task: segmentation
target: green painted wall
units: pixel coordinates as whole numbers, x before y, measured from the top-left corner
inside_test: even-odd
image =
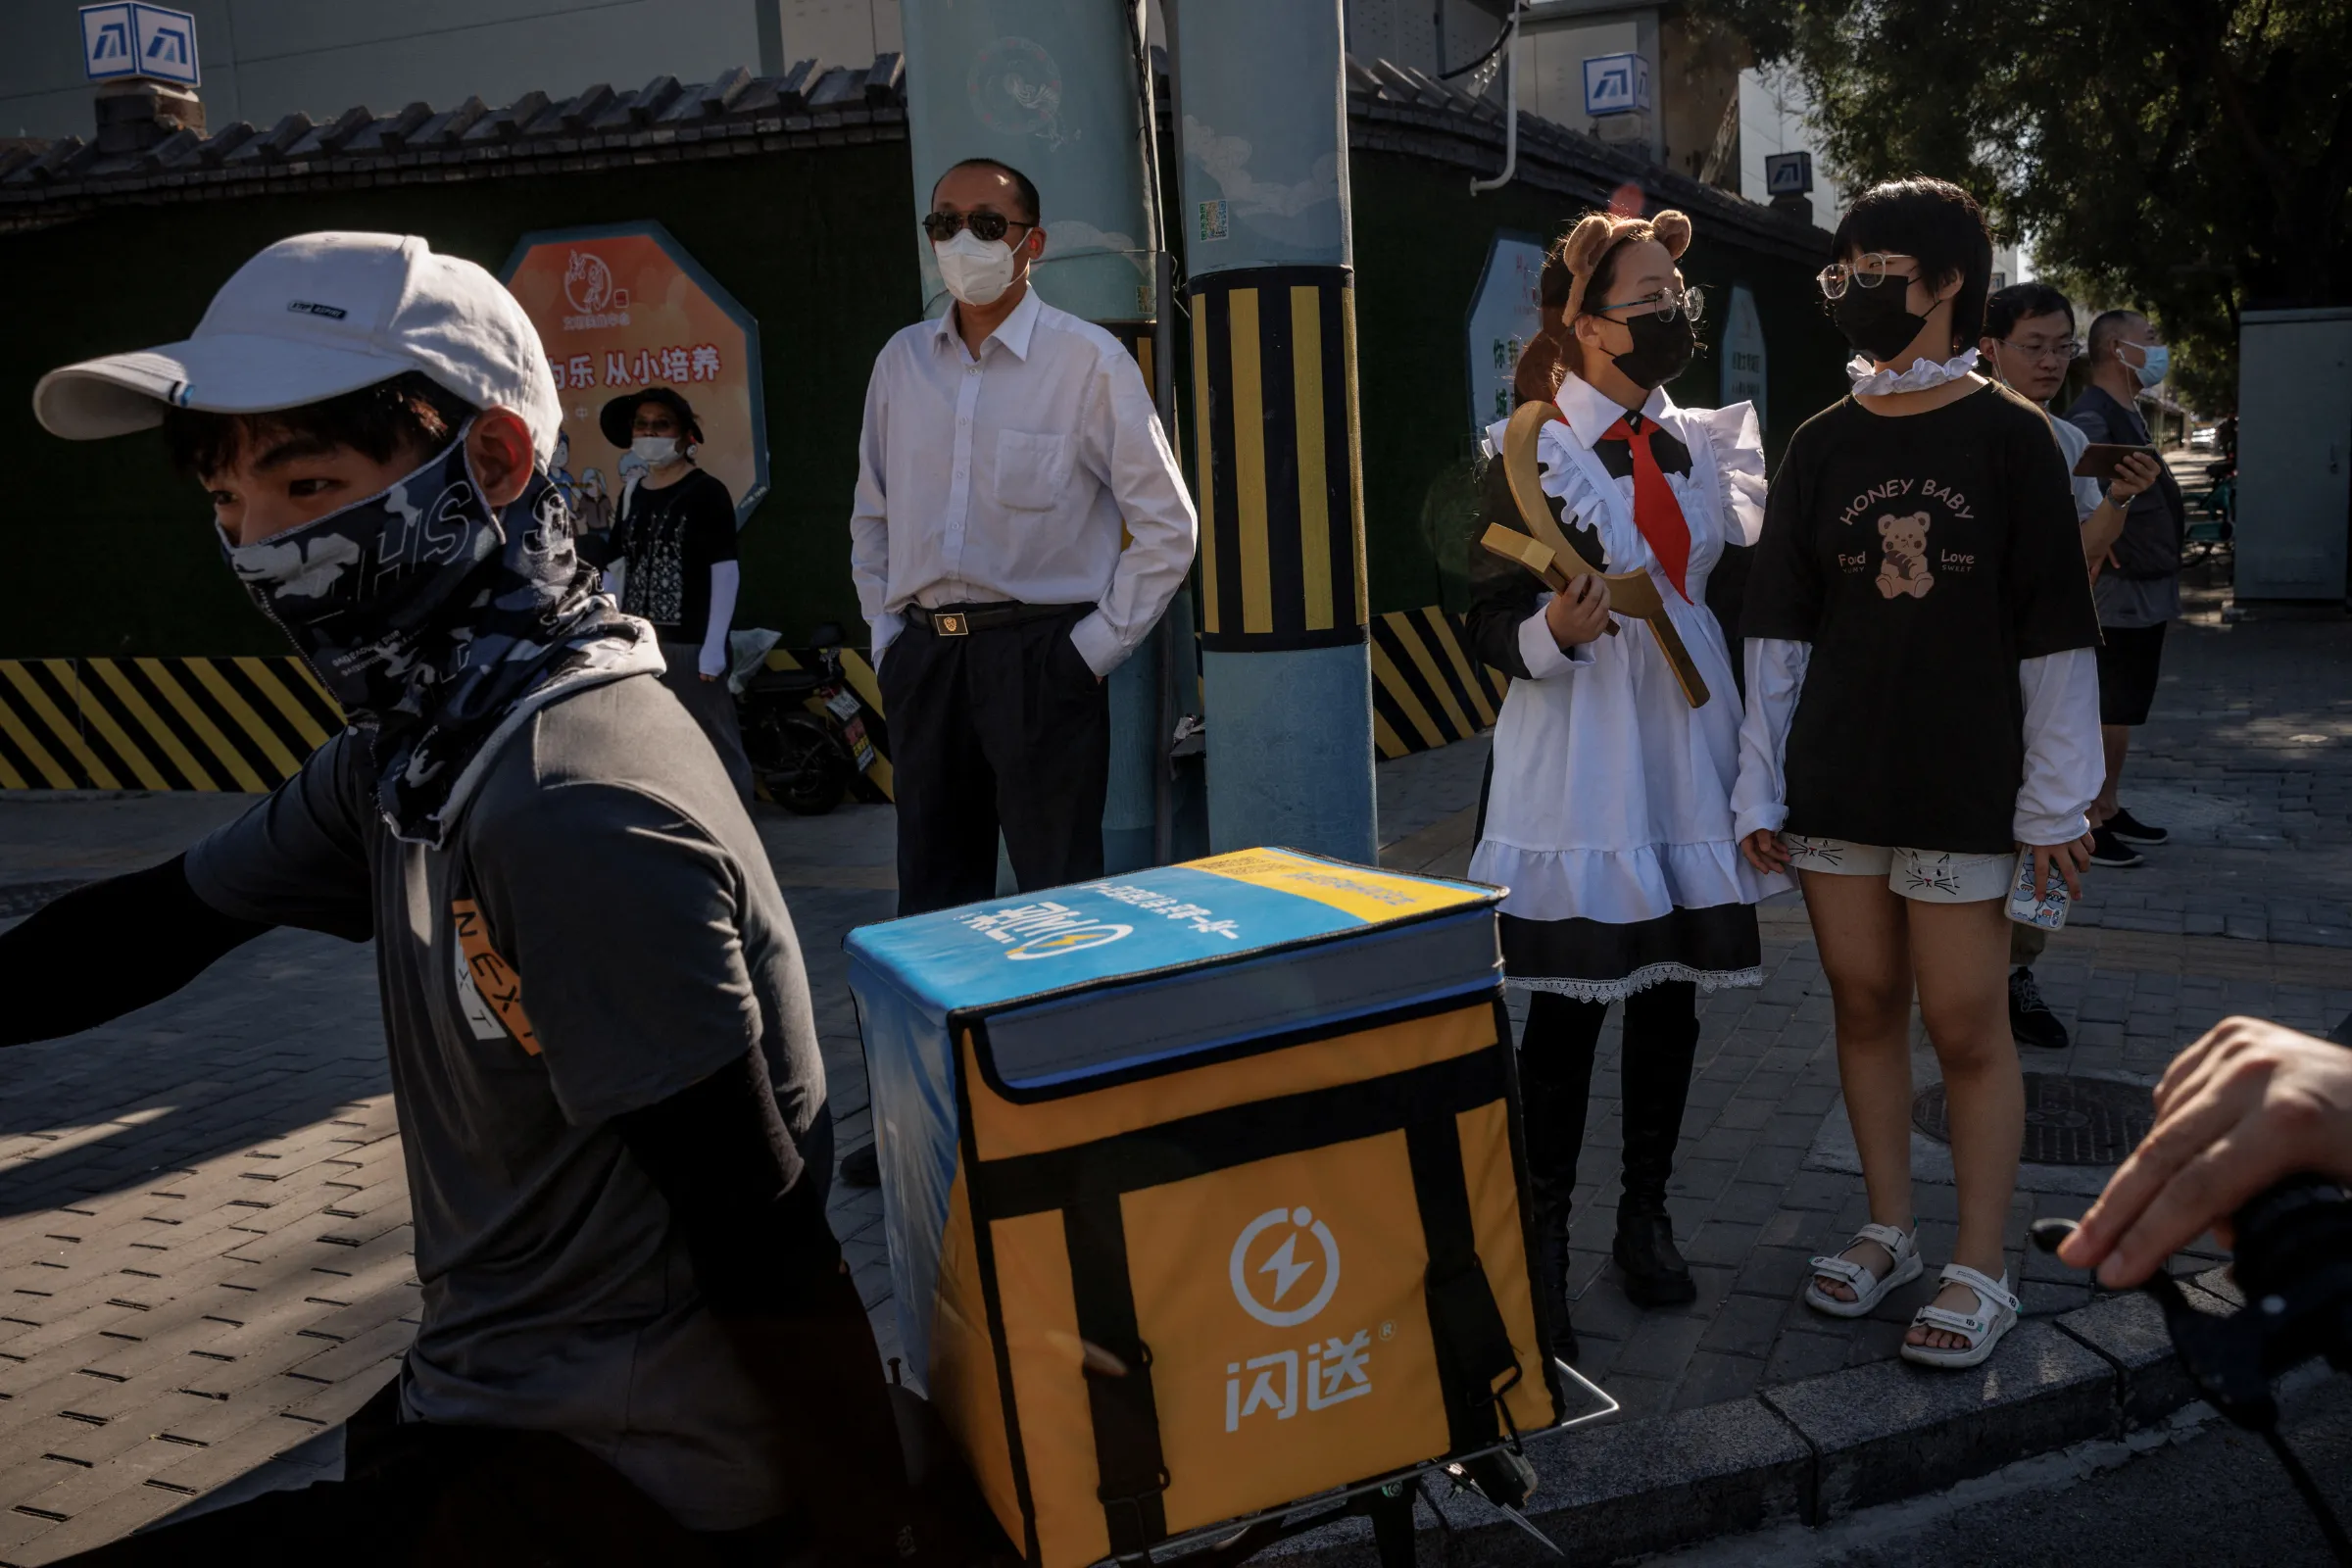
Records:
[[[409,231],[496,270],[525,230],[658,218],[761,322],[772,492],[745,527],[743,624],[775,626],[797,641],[825,618],[857,626],[846,527],[864,384],[875,352],[918,308],[904,142],[609,172],[111,209],[48,230],[0,236],[0,292],[12,305],[0,349],[0,445],[8,454],[15,505],[0,509],[0,557],[10,575],[0,618],[0,657],[279,653],[279,635],[245,602],[220,562],[204,498],[169,468],[153,436],[70,444],[43,433],[29,415],[29,390],[43,370],[95,354],[170,341],[191,329],[216,286],[257,249],[287,234],[333,227]],[[1464,172],[1395,154],[1358,152],[1352,158],[1367,533],[1374,611],[1457,600],[1470,492],[1463,330],[1470,296],[1496,229],[1552,234],[1583,207],[1524,188],[1471,198]],[[1734,280],[1753,289],[1768,337],[1775,449],[1801,418],[1841,392],[1840,350],[1807,279],[1812,269],[1713,244],[1702,227],[1685,269],[1725,302]],[[1686,379],[1690,402],[1714,403],[1715,362],[1703,354]]]
[[[743,625],[773,625],[798,638],[823,618],[856,623],[847,528],[864,386],[875,353],[919,308],[903,143],[478,183],[402,186],[110,210],[47,231],[0,236],[0,292],[19,302],[0,347],[0,442],[10,454],[19,505],[0,509],[0,557],[11,576],[0,623],[0,657],[281,653],[282,637],[245,601],[220,560],[207,505],[193,483],[172,472],[153,435],[73,444],[47,435],[31,416],[28,394],[42,371],[86,356],[170,341],[191,330],[216,287],[250,254],[290,233],[338,228],[408,231],[497,271],[526,230],[657,218],[761,323],[772,491],[745,527]]]

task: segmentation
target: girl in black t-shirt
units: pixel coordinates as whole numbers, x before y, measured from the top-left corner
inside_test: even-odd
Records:
[[[1746,701],[1734,826],[1755,867],[1797,870],[1833,994],[1841,1083],[1868,1188],[1871,1219],[1839,1257],[1815,1257],[1805,1299],[1824,1313],[1857,1318],[1921,1271],[1911,1197],[1909,1014],[1914,988],[1944,1077],[1959,1202],[1958,1237],[1937,1297],[1915,1317],[1901,1354],[1929,1365],[1978,1364],[2017,1319],[2002,1238],[2024,1131],[2022,1076],[2006,1020],[2007,893],[2017,851],[2032,848],[2037,881],[2059,873],[2073,892],[2088,855],[2086,809],[2103,781],[2093,653],[2098,637],[2065,466],[2042,412],[1972,371],[1989,274],[1990,241],[1975,202],[1948,182],[1917,178],[1875,186],[1849,209],[1820,282],[1857,357],[1848,368],[1855,392],[1797,429],[1772,484],[1744,608]]]

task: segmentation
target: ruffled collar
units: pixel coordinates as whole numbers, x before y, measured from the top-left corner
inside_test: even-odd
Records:
[[[1858,395],[1878,395],[1924,390],[1959,379],[1974,370],[1980,357],[1978,349],[1971,348],[1941,364],[1922,358],[1903,370],[1880,369],[1865,356],[1857,354],[1846,366],[1852,392]]]

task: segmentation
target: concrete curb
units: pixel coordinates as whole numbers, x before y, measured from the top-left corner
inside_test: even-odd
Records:
[[[2193,1400],[2194,1388],[2175,1357],[2156,1302],[2135,1292],[2016,1327],[1986,1364],[1965,1372],[1939,1372],[1893,1360],[1865,1364],[1763,1390],[1755,1396],[1637,1421],[1582,1429],[1529,1445],[1541,1484],[1528,1515],[1578,1563],[1603,1563],[1793,1521],[1816,1524],[1876,1504],[1931,1494],[2027,1457],[2153,1425]],[[1483,1503],[1448,1498],[1442,1530],[1422,1510],[1424,1544],[1434,1552],[1449,1533],[1458,1560],[1486,1565],[1545,1564],[1557,1560]],[[1373,1561],[1367,1525],[1351,1521],[1292,1542],[1289,1560],[1356,1568]],[[2219,1313],[2237,1304],[2224,1270],[2181,1284],[2194,1304]]]

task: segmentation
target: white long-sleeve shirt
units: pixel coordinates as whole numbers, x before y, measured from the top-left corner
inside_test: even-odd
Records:
[[[2019,844],[2041,846],[2072,842],[2089,831],[2086,811],[2103,786],[2105,767],[2098,721],[2098,691],[2094,649],[2079,649],[2019,662],[2019,682],[2024,705],[2024,777],[2016,801],[2012,829]],[[1736,836],[1742,840],[1758,829],[1780,830],[1786,820],[1785,748],[1811,656],[1811,644],[1788,639],[1749,638],[1745,644],[1746,704],[1740,730],[1739,774],[1731,802]]]
[[[1111,334],[1040,301],[1033,288],[973,357],[955,326],[955,312],[898,332],[877,357],[864,408],[858,479],[851,523],[853,572],[877,660],[903,627],[905,608],[1001,602],[1096,605],[1071,630],[1072,643],[1098,676],[1121,663],[1155,623],[1191,566],[1197,541],[1197,515],[1137,364]]]

